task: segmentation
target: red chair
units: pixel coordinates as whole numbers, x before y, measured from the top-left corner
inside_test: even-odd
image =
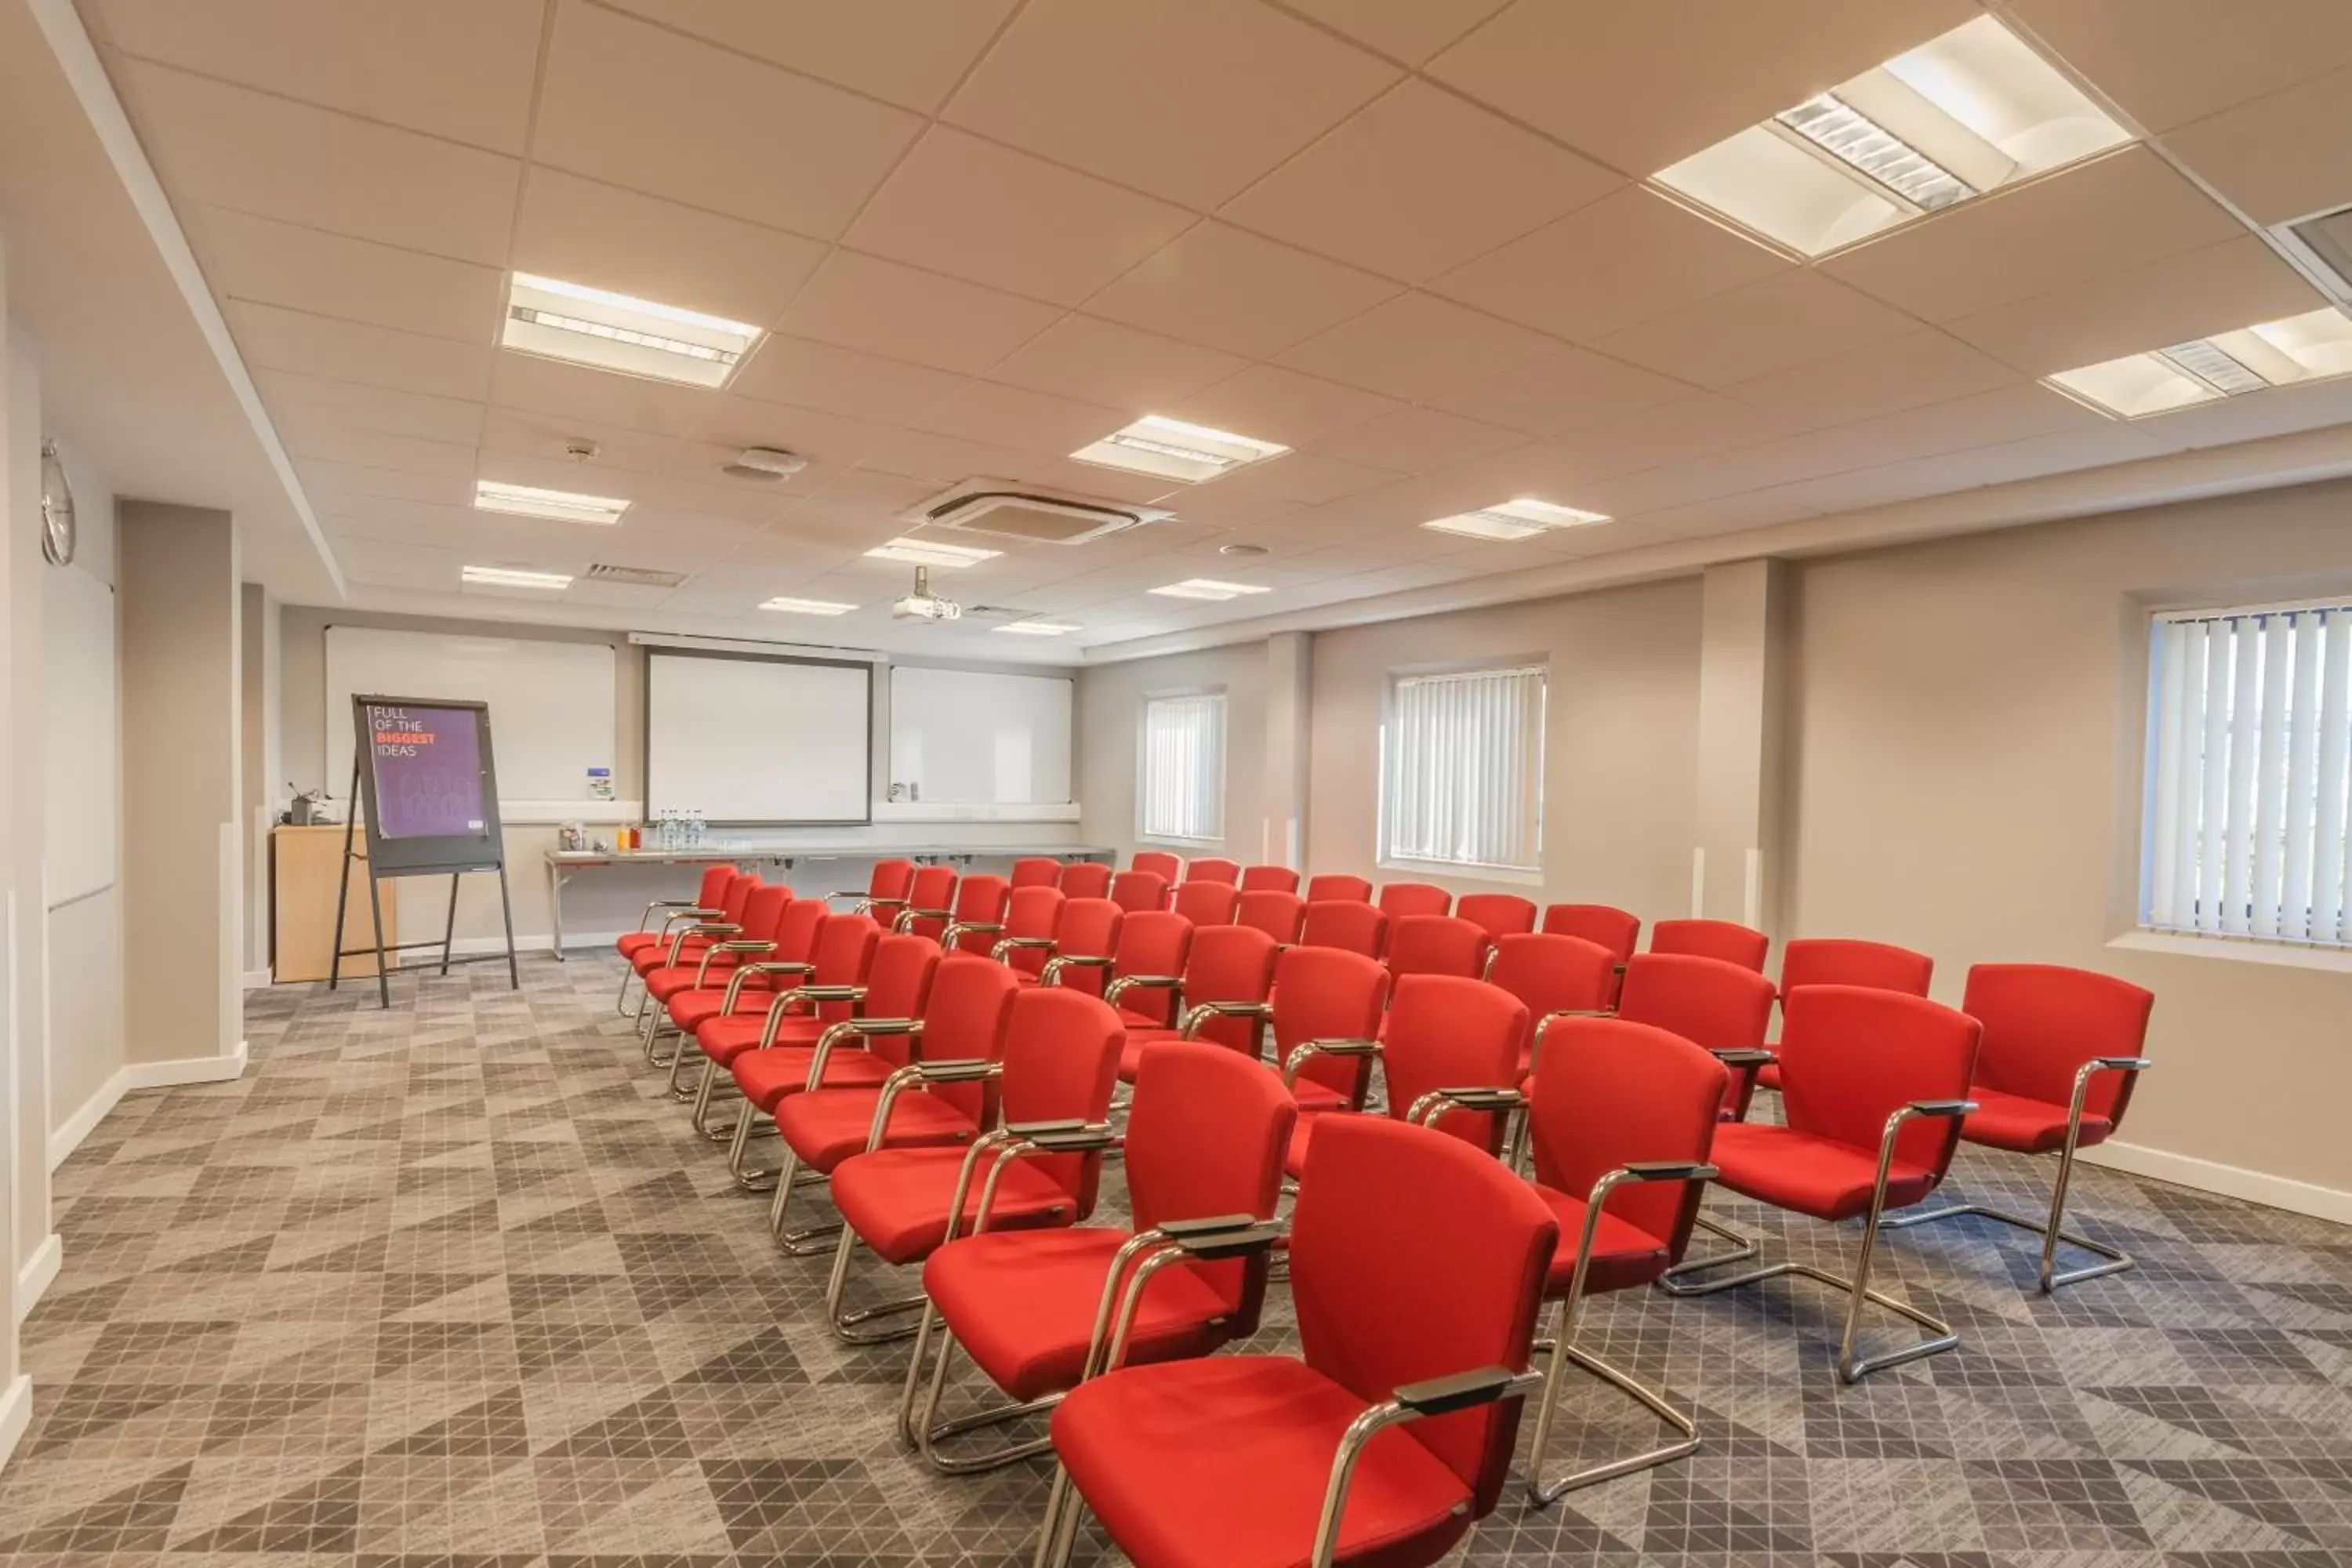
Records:
[[[854,899],[853,912],[867,915],[887,929],[908,903],[916,869],[911,861],[902,858],[879,859],[872,866],[867,889],[835,891],[827,900]]]
[[[1153,1042],[1179,1037],[1214,1044],[1256,1060],[1261,1057],[1260,1037],[1276,961],[1282,950],[1267,934],[1248,926],[1222,926],[1195,931],[1181,978],[1172,989],[1152,977],[1135,975],[1114,981],[1105,995],[1118,1008],[1128,1033],[1119,1071],[1121,1080],[1132,1083],[1143,1049]],[[1127,993],[1139,986],[1172,990],[1178,1026],[1174,1031],[1152,1023],[1150,1016],[1126,1005]]]
[[[1663,1028],[1711,1052],[1734,1072],[1723,1110],[1726,1120],[1738,1121],[1745,1117],[1760,1068],[1773,1064],[1771,1054],[1764,1048],[1778,993],[1768,979],[1752,970],[1712,958],[1652,952],[1636,955],[1625,967],[1615,1013],[1618,1017]]]
[[[1063,864],[1056,858],[1037,857],[1016,859],[1010,874],[1010,888],[1015,891],[1027,887],[1057,887]]]
[[[1487,983],[1513,994],[1528,1006],[1533,1019],[1528,1055],[1512,1081],[1516,1084],[1527,1079],[1549,1026],[1558,1018],[1607,1012],[1612,1007],[1618,984],[1615,961],[1606,950],[1574,937],[1543,933],[1521,933],[1497,939],[1485,977]]]
[[[1481,926],[1492,936],[1531,932],[1536,929],[1537,909],[1533,902],[1520,896],[1496,893],[1465,894],[1456,903],[1454,915]]]
[[[640,927],[615,939],[615,949],[625,961],[632,960],[643,949],[661,945],[673,926],[678,923],[717,920],[729,887],[740,874],[732,866],[719,864],[708,867],[703,873],[696,897],[687,900],[657,900],[649,903],[641,918]],[[636,973],[633,964],[625,968],[615,1010],[626,1014],[625,997],[630,980]],[[660,929],[654,928],[656,912],[662,912]]]
[[[1376,905],[1392,919],[1409,914],[1444,915],[1452,911],[1452,895],[1444,889],[1423,883],[1396,883],[1383,886],[1380,890]]]
[[[2127,1270],[2133,1260],[2118,1248],[2063,1230],[2063,1213],[2076,1151],[2107,1140],[2119,1126],[2139,1074],[2153,1064],[2142,1051],[2154,996],[2137,985],[2095,972],[2063,966],[2030,964],[1979,964],[1969,971],[1961,1009],[1983,1027],[1969,1096],[1978,1106],[1960,1125],[1962,1141],[2027,1155],[2056,1152],[2059,1157],[2047,1219],[2036,1220],[1974,1203],[1889,1220],[1892,1228],[1972,1214],[2042,1236],[2038,1287],[2044,1295],[2069,1284]],[[2061,1241],[2100,1257],[2104,1262],[2062,1272],[2055,1270],[2056,1248]]]
[[[940,937],[943,949],[985,956],[996,937],[1003,931],[1011,889],[1005,879],[987,874],[963,877],[958,888],[951,920]]]
[[[749,1139],[760,1114],[772,1116],[784,1098],[827,1086],[879,1085],[903,1062],[897,1051],[876,1052],[863,1047],[886,1033],[894,1040],[925,1013],[941,955],[935,942],[909,933],[882,938],[873,948],[866,974],[858,984],[830,987],[814,984],[803,993],[812,1011],[771,1019],[761,1042],[750,1048],[731,1048],[723,1060],[713,1058],[697,1103],[698,1128],[706,1110],[710,1083],[719,1066],[726,1068],[747,1109],[730,1127],[730,1173],[748,1190],[765,1190],[770,1173],[752,1173],[743,1165]],[[837,1010],[829,1017],[821,1010],[827,1005]]]
[[[1784,1261],[1727,1278],[1696,1281],[1690,1277],[1757,1256],[1757,1244],[1745,1238],[1733,1253],[1682,1262],[1661,1276],[1660,1287],[1677,1296],[1701,1295],[1785,1274],[1811,1278],[1849,1295],[1836,1367],[1843,1382],[1954,1347],[1958,1340],[1948,1323],[1867,1288],[1884,1215],[1923,1201],[1942,1183],[1958,1143],[1962,1119],[1978,1107],[1966,1097],[1981,1028],[1976,1019],[1925,999],[1862,987],[1811,985],[1790,994],[1780,1048],[1786,1126],[1727,1121],[1717,1129],[1712,1157],[1723,1186],[1759,1201],[1832,1223],[1859,1216],[1865,1222],[1852,1279],[1805,1263]],[[1864,1300],[1875,1302],[1926,1330],[1931,1337],[1873,1357],[1857,1357],[1856,1343]]]
[[[1309,903],[1330,900],[1370,902],[1372,897],[1372,884],[1362,878],[1342,874],[1324,874],[1308,879],[1305,897]]]
[[[1197,858],[1188,863],[1185,873],[1185,881],[1218,882],[1235,886],[1240,880],[1241,868],[1238,862],[1223,858]]]
[[[861,1243],[895,1267],[920,1261],[960,1233],[1067,1227],[1088,1218],[1095,1206],[1103,1156],[1114,1140],[1106,1121],[1123,1035],[1114,1010],[1097,999],[1057,986],[1024,990],[1013,1000],[1002,1061],[964,1067],[927,1059],[902,1088],[930,1089],[940,1083],[997,1079],[1003,1125],[963,1148],[883,1148],[854,1155],[835,1168],[831,1194],[844,1222],[826,1292],[827,1320],[836,1335],[853,1343],[873,1343],[913,1333],[916,1325],[876,1333],[862,1327],[877,1319],[921,1307],[922,1295],[850,1311],[844,1303],[854,1250]]]
[[[1035,976],[1020,975],[1023,984],[1059,984],[1064,987],[1098,997],[1103,987],[1103,973],[1110,966],[1125,916],[1124,911],[1108,899],[1066,898],[1061,905],[1045,962]]]
[[[1358,1563],[1374,1568],[1423,1568],[1441,1560],[1496,1504],[1507,1475],[1522,1398],[1541,1382],[1526,1370],[1543,1284],[1559,1227],[1533,1190],[1475,1150],[1423,1129],[1368,1120],[1334,1127],[1318,1140],[1291,1232],[1289,1256],[1302,1356],[1222,1356],[1118,1368],[1073,1388],[1052,1416],[1051,1438],[1061,1465],[1048,1496],[1037,1563],[1066,1563],[1085,1503],[1129,1560],[1142,1566]]]
[[[1289,1051],[1283,1063],[1286,1085],[1319,1058],[1335,1058],[1349,1066],[1376,1058],[1381,1066],[1388,1117],[1433,1126],[1496,1155],[1501,1152],[1508,1115],[1449,1099],[1446,1091],[1474,1086],[1509,1090],[1530,1030],[1528,1010],[1516,997],[1469,977],[1423,973],[1397,978],[1381,1040],[1310,1038]],[[1301,1102],[1302,1114],[1292,1135],[1285,1167],[1293,1178],[1302,1178],[1313,1141],[1328,1127],[1361,1107],[1332,1105],[1319,1094]]]
[[[1100,899],[1108,898],[1113,876],[1112,868],[1105,863],[1089,861],[1072,861],[1062,867],[1055,884],[1067,899]]]
[[[1234,923],[1262,931],[1278,942],[1288,944],[1298,941],[1308,907],[1296,894],[1268,889],[1237,894]]]
[[[1684,1256],[1712,1169],[1709,1161],[1727,1073],[1709,1054],[1665,1030],[1616,1020],[1576,1018],[1561,1025],[1536,1072],[1528,1099],[1537,1191],[1559,1220],[1560,1238],[1549,1268],[1545,1295],[1557,1302],[1552,1367],[1538,1411],[1527,1479],[1530,1505],[1543,1507],[1569,1490],[1680,1458],[1700,1447],[1695,1422],[1624,1371],[1575,1342],[1580,1309],[1586,1297],[1653,1284]],[[1542,1470],[1566,1368],[1570,1362],[1631,1396],[1678,1432],[1678,1441],[1548,1479]]]
[[[830,1175],[842,1161],[872,1147],[965,1146],[995,1122],[996,1098],[993,1079],[939,1083],[928,1093],[897,1097],[890,1085],[907,1081],[911,1068],[920,1061],[994,1063],[1001,1056],[1017,982],[1005,967],[970,954],[950,954],[940,960],[921,1017],[908,1026],[883,1019],[853,1019],[849,1026],[878,1061],[897,1064],[883,1082],[811,1088],[748,1099],[753,1110],[772,1117],[786,1151],[782,1169],[775,1173],[769,1220],[772,1236],[785,1251],[803,1257],[815,1251],[811,1242],[837,1236],[837,1223],[789,1233],[783,1225],[796,1183]],[[895,1096],[888,1117],[877,1119],[886,1095]]]
[[[727,973],[753,955],[769,952],[773,942],[777,920],[791,900],[791,890],[746,877],[736,879],[722,905],[723,921],[680,927],[667,950],[644,948],[632,961],[642,984],[638,1026],[646,1059],[654,1062],[667,1005],[672,997],[705,984],[715,968],[723,984]]]
[[[1654,925],[1649,951],[1654,953],[1700,956],[1735,963],[1760,973],[1764,972],[1769,940],[1767,934],[1731,921],[1692,919],[1660,921]]]
[[[1116,874],[1111,878],[1108,896],[1128,912],[1136,913],[1165,910],[1169,902],[1169,885],[1166,879],[1156,872],[1133,870]]]
[[[1871,942],[1836,939],[1795,939],[1783,945],[1780,990],[1782,996],[1801,985],[1818,984],[1861,985],[1922,996],[1927,995],[1932,979],[1933,958],[1904,948]],[[1778,1064],[1766,1064],[1757,1075],[1757,1087],[1779,1089]]]
[[[1181,881],[1183,863],[1181,858],[1171,852],[1138,850],[1130,858],[1130,867],[1133,870],[1159,875],[1167,885],[1173,887]]]
[[[1229,884],[1193,881],[1178,885],[1171,895],[1170,907],[1199,927],[1233,924],[1235,919],[1240,896],[1237,889]]]
[[[813,1043],[824,1026],[852,1017],[883,934],[869,918],[860,915],[830,915],[816,932],[808,975],[799,983],[778,994],[764,1011],[711,1017],[699,1026],[693,1039],[704,1060],[703,1074],[692,1095],[695,1131],[715,1139],[726,1137],[731,1129],[710,1130],[707,1118],[717,1075],[746,1051],[765,1048],[780,1041]],[[671,1082],[675,1090],[679,1068],[673,1065]],[[908,942],[924,943],[926,939],[908,938]]]
[[[1299,875],[1294,868],[1272,865],[1256,865],[1246,868],[1240,876],[1239,886],[1243,892],[1268,890],[1296,893],[1299,887]]]
[[[1540,930],[1546,933],[1575,937],[1603,948],[1612,953],[1615,963],[1622,963],[1630,959],[1637,948],[1642,921],[1630,912],[1606,905],[1559,903],[1545,907]]]
[[[1297,942],[1302,945],[1340,950],[1377,960],[1386,950],[1390,915],[1374,906],[1345,901],[1328,901],[1303,906],[1304,920],[1298,928]]]
[[[940,1445],[950,1435],[1051,1409],[1083,1379],[1107,1368],[1202,1356],[1255,1332],[1265,1294],[1282,1163],[1296,1110],[1268,1073],[1213,1046],[1162,1041],[1144,1052],[1124,1143],[1132,1227],[991,1232],[953,1240],[926,1259],[922,1285],[930,1303],[919,1328],[900,1412],[901,1433],[937,1469],[956,1474],[993,1468],[1048,1449],[1050,1437],[978,1455],[949,1456]],[[1011,1404],[940,1424],[938,1410],[959,1347]],[[934,1322],[944,1331],[919,1416],[915,1397]],[[1113,1323],[1112,1307],[1123,1299],[1128,1310]]]
[[[656,968],[670,967],[698,954],[709,942],[740,934],[741,916],[753,892],[764,885],[757,876],[742,875],[730,879],[716,910],[716,919],[699,919],[673,925],[657,943],[640,946],[630,957],[631,969],[640,977]],[[640,996],[639,1024],[649,1004]]]
[[[769,952],[750,955],[727,970],[724,989],[702,987],[672,997],[666,1009],[679,1043],[666,1057],[657,1050],[658,1026],[648,1034],[645,1052],[650,1065],[669,1069],[668,1092],[677,1100],[691,1098],[678,1083],[688,1045],[698,1037],[703,1025],[717,1016],[764,1016],[781,990],[806,982],[812,972],[817,936],[831,915],[824,899],[790,899],[776,920]]]
[[[1483,975],[1493,944],[1486,930],[1468,920],[1452,916],[1408,916],[1396,918],[1389,926],[1383,956],[1391,974],[1401,980],[1408,974],[1446,974],[1476,980]]]
[[[1155,983],[1178,981],[1185,968],[1194,933],[1190,921],[1170,911],[1156,910],[1123,916],[1113,952],[1106,963],[1088,963],[1096,970],[1086,987],[1090,993],[1108,997],[1113,987],[1130,998],[1121,1011],[1123,1025],[1130,1015],[1143,1017],[1145,1028],[1169,1028],[1175,1023],[1170,992]],[[1070,965],[1078,961],[1057,956],[1047,963],[1046,983],[1069,984]],[[1135,990],[1134,982],[1155,982],[1151,988]]]
[[[703,1018],[731,1009],[730,1003],[765,1006],[772,975],[790,973],[789,963],[805,958],[815,922],[823,918],[824,907],[820,900],[793,900],[790,888],[761,884],[744,903],[739,938],[709,942],[693,964],[653,970],[644,977],[649,999],[656,1005],[649,1012],[653,1027],[646,1039],[646,1058],[654,1066],[667,1065],[674,1058],[660,1056],[656,1043],[665,1031],[688,1037]]]
[[[1050,954],[1065,897],[1056,887],[1044,886],[1016,887],[1011,890],[1002,932],[989,946],[990,955],[1013,971],[1018,975],[1033,982],[1042,972]]]
[[[933,865],[916,868],[909,885],[907,902],[888,926],[896,932],[912,932],[938,942],[953,917],[959,878],[954,867]]]
[[[1392,984],[1387,971],[1373,960],[1338,949],[1303,946],[1285,950],[1276,962],[1273,989],[1260,1015],[1272,1027],[1275,1064],[1283,1068],[1299,1105],[1309,1110],[1361,1110],[1367,1098],[1370,1065]],[[1360,1042],[1359,1051],[1346,1058],[1328,1050],[1315,1054],[1292,1071],[1289,1061],[1310,1040],[1327,1045],[1345,1041]]]

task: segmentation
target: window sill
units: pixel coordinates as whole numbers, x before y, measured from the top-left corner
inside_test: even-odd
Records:
[[[1542,888],[1545,879],[1541,869],[1527,870],[1449,861],[1384,858],[1376,861],[1376,869],[1425,877],[1437,877],[1456,880],[1522,887]]]
[[[1163,846],[1184,849],[1223,849],[1225,840],[1222,837],[1206,837],[1193,838],[1138,833],[1135,841],[1141,845]]]
[[[2106,944],[2111,949],[2352,973],[2352,950],[2300,944],[2244,937],[2188,934],[2137,929],[2114,938]]]

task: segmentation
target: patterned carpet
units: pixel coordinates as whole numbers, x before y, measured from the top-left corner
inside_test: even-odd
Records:
[[[934,1477],[898,1447],[891,1427],[905,1347],[841,1348],[818,1322],[824,1264],[774,1253],[757,1202],[730,1192],[719,1151],[689,1135],[611,1010],[612,963],[535,959],[517,995],[495,969],[398,984],[391,1013],[376,1011],[373,989],[284,988],[248,995],[252,1068],[240,1082],[127,1099],[57,1176],[65,1268],[25,1329],[37,1415],[0,1483],[0,1561],[25,1568],[70,1563],[485,1568],[761,1564],[888,1568],[1025,1563],[1045,1487],[1041,1465],[956,1481]],[[1530,1515],[1514,1492],[1456,1558],[1468,1563],[1814,1562],[2285,1568],[2352,1561],[2352,1230],[2091,1170],[2078,1184],[2080,1219],[2137,1254],[2138,1272],[2037,1298],[2025,1239],[1971,1221],[1894,1237],[1880,1283],[1958,1324],[1961,1350],[1838,1388],[1831,1373],[1835,1305],[1801,1281],[1677,1303],[1645,1291],[1600,1306],[1590,1321],[1604,1350],[1696,1406],[1707,1447],[1683,1465],[1609,1484]],[[1556,1448],[1597,1457],[1651,1438],[1588,1383],[1570,1391]],[[2047,1168],[1965,1155],[1958,1189],[2031,1207]],[[1785,1244],[1826,1259],[1853,1240],[1791,1222]],[[1780,1228],[1755,1210],[1717,1199],[1720,1216]]]

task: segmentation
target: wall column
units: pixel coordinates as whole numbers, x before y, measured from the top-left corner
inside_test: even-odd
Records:
[[[1696,786],[1696,840],[1693,871],[1694,913],[1775,930],[1781,868],[1774,863],[1780,843],[1782,712],[1789,643],[1787,569],[1779,562],[1759,559],[1711,565],[1704,570]]]
[[[1309,733],[1312,688],[1311,633],[1293,632],[1270,636],[1266,645],[1267,669],[1264,743],[1263,836],[1256,850],[1265,863],[1287,866],[1303,871],[1306,868]],[[1245,860],[1254,847],[1245,842],[1227,848]]]
[[[16,846],[0,852],[0,1089],[8,1098],[0,1111],[0,1462],[5,1462],[30,1422],[31,1385],[21,1366],[19,1322],[28,1302],[20,1271],[25,1256],[48,1237],[45,1056],[39,1034],[39,945],[45,903],[37,879],[29,888],[22,883],[22,860],[27,842],[37,868],[43,835],[37,793],[28,810],[19,788],[28,777],[39,791],[41,746],[24,741],[42,734],[46,717],[37,686],[39,662],[38,416],[37,386],[29,374],[29,349],[6,317],[5,254],[0,252],[0,614],[12,628],[0,637],[0,733],[18,738],[0,773],[0,821],[13,825]],[[29,643],[16,625],[27,604],[37,607]]]

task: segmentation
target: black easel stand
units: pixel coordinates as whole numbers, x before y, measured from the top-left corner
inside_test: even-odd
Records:
[[[343,956],[362,956],[373,951],[376,959],[381,1007],[388,1010],[390,1005],[387,954],[436,946],[441,950],[439,973],[446,977],[452,963],[495,962],[499,955],[489,953],[452,960],[455,907],[461,877],[468,871],[495,870],[499,876],[506,942],[505,961],[509,970],[510,988],[520,989],[519,966],[514,939],[510,898],[502,854],[494,863],[452,869],[448,911],[442,942],[425,941],[387,945],[383,942],[380,877],[373,858],[367,858],[370,900],[374,920],[373,949],[347,949],[344,945],[352,862],[355,858],[354,839],[361,802],[361,761],[355,757],[338,898],[334,949],[331,961],[330,991],[339,987],[341,961]],[[437,871],[392,874],[396,878],[401,875],[441,874]]]

